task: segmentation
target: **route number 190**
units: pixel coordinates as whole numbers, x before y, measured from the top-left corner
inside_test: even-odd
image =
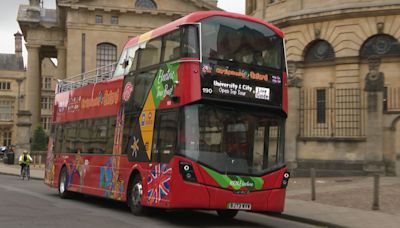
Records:
[[[205,94],[212,94],[213,92],[214,91],[210,88],[202,88],[202,92]]]

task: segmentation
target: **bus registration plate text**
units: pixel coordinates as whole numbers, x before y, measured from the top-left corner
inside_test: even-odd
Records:
[[[232,203],[228,203],[227,208],[229,209],[244,210],[251,210],[251,204],[247,203],[234,203],[230,202]]]

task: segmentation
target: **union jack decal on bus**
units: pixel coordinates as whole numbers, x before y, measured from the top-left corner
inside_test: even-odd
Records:
[[[148,189],[148,201],[150,205],[155,205],[159,203],[160,201],[168,196],[170,190],[171,168],[169,168],[167,164],[158,164],[151,170],[150,174],[147,179]]]

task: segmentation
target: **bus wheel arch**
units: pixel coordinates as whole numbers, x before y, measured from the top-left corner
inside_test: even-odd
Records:
[[[136,169],[134,170],[133,170],[130,176],[129,182],[127,190],[127,203],[131,211],[134,215],[142,215],[145,213],[146,207],[141,204],[141,200],[143,195],[143,191],[142,178],[140,171]]]

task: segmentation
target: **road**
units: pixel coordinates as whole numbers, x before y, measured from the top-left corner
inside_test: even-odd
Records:
[[[146,216],[142,216],[138,217],[131,214],[128,207],[124,203],[88,196],[78,195],[71,199],[64,200],[59,198],[57,194],[57,190],[48,187],[41,181],[35,180],[23,181],[14,176],[0,175],[0,227],[5,228],[23,227],[36,228],[50,227],[61,228],[83,228],[87,227],[94,228],[157,227],[265,227],[315,227],[309,225],[274,217],[251,213],[241,212],[232,220],[225,220],[218,217],[214,211],[193,211],[189,210],[169,211],[159,211]]]

